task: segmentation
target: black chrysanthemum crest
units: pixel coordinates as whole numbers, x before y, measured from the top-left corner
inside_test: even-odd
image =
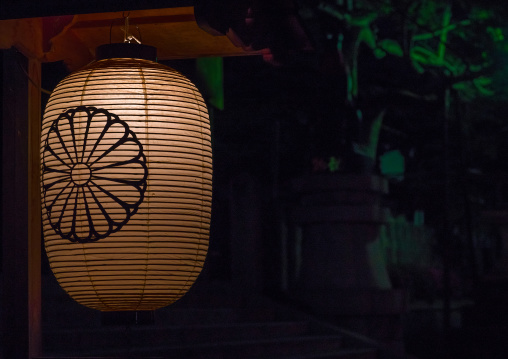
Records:
[[[43,152],[42,185],[45,209],[51,226],[62,238],[81,243],[92,242],[105,238],[121,229],[137,211],[144,198],[148,173],[143,147],[127,123],[111,112],[93,107],[78,106],[63,113],[52,123],[46,138]]]

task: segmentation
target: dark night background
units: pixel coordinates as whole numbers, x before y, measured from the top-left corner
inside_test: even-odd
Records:
[[[380,265],[389,277],[389,288],[376,288],[405,294],[405,303],[391,318],[389,329],[351,328],[381,341],[401,340],[407,352],[419,358],[505,358],[508,351],[504,339],[508,332],[506,248],[503,229],[508,222],[506,181],[508,156],[506,116],[506,26],[507,12],[493,2],[421,0],[364,1],[278,1],[269,6],[263,1],[196,2],[203,6],[236,9],[226,16],[214,9],[200,19],[220,32],[234,27],[245,46],[269,50],[270,56],[223,57],[223,110],[210,105],[214,167],[212,223],[209,254],[200,282],[237,282],[250,277],[245,287],[258,294],[342,326],[346,316],[320,314],[311,303],[299,300],[298,257],[297,227],[306,227],[293,217],[293,209],[313,203],[300,188],[297,181],[346,179],[349,190],[364,178],[382,178],[389,189],[371,201],[387,210],[376,242],[380,247]],[[119,4],[108,2],[79,4],[69,0],[47,8],[36,2],[22,10],[27,17],[90,11],[99,7],[101,11],[118,11]],[[63,62],[42,64],[42,87],[51,91],[68,72]],[[209,97],[195,59],[163,61],[188,76]],[[290,9],[304,31],[278,19],[280,9]],[[17,18],[21,10],[4,2],[0,6],[1,18]],[[356,204],[361,189],[350,198],[342,187],[338,192],[348,198],[336,206]],[[161,7],[158,1],[145,3],[121,2],[131,8]],[[247,17],[255,20],[252,29],[238,24]],[[404,166],[391,163],[388,156],[394,153]],[[52,276],[47,262],[43,260],[43,276]],[[378,115],[383,114],[378,133],[374,131]],[[389,330],[401,331],[389,338],[381,338]],[[440,31],[455,23],[444,39]],[[322,190],[325,196],[335,197],[336,192]],[[327,206],[333,199],[321,200],[318,205]],[[248,275],[237,273],[252,265]],[[414,40],[422,34],[432,34],[423,40]],[[448,11],[452,20],[442,25]],[[441,61],[432,57],[443,50]],[[237,235],[247,232],[245,243]],[[237,255],[248,257],[243,265]],[[43,106],[49,96],[42,94]]]

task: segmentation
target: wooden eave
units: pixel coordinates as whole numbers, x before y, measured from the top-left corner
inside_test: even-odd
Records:
[[[196,24],[193,6],[169,8],[96,13],[21,19],[0,20],[0,48],[16,47],[26,55],[44,62],[64,61],[70,70],[74,70],[94,60],[95,48],[100,45],[112,42],[123,42],[124,17],[129,16],[130,32],[145,44],[158,48],[158,59],[163,60],[201,57],[226,56],[239,56],[260,54],[234,45],[226,36],[214,36],[203,30]],[[32,40],[42,38],[41,43]]]

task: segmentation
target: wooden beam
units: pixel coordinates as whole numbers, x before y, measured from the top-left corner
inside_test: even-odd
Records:
[[[8,49],[14,47],[23,53],[26,57],[39,59],[43,57],[42,42],[42,21],[39,17],[35,19],[11,20],[6,20],[0,21],[0,49]]]
[[[54,16],[105,12],[126,11],[149,9],[156,9],[178,7],[193,6],[196,0],[125,0],[121,1],[109,0],[90,0],[86,1],[74,0],[55,0],[49,1],[30,0],[26,1],[0,1],[0,19],[15,19]]]
[[[217,57],[255,55],[259,53],[236,46],[225,36],[214,36],[201,29],[196,22],[193,7],[180,7],[178,8],[170,8],[121,12],[86,14],[75,15],[72,19],[66,18],[68,22],[66,26],[59,27],[60,31],[51,32],[51,36],[45,45],[50,45],[49,50],[44,53],[43,62],[53,62],[63,60],[69,70],[73,71],[89,63],[94,60],[95,50],[97,46],[113,42],[123,42],[124,16],[129,15],[131,33],[137,37],[145,44],[156,47],[158,51],[158,59],[163,60],[206,57]],[[62,18],[55,17],[42,19],[49,29],[54,29],[52,21],[58,22]]]
[[[41,68],[39,60],[29,60],[16,49],[3,51],[2,72],[2,110],[3,114],[2,129],[2,187],[3,192],[2,207],[2,335],[3,342],[2,353],[4,359],[26,359],[41,355],[41,238],[39,164],[39,143],[41,115],[40,88]]]
[[[28,282],[29,346],[29,358],[35,357],[41,354],[42,346],[42,331],[41,327],[42,323],[41,312],[42,303],[41,296],[41,252],[42,248],[41,207],[40,174],[40,147],[41,125],[41,64],[39,60],[35,59],[29,59],[28,64],[28,74],[32,82],[28,84],[28,204],[28,271],[29,275]]]
[[[95,60],[95,50],[98,46],[112,42],[123,42],[124,17],[128,15],[130,20],[130,31],[144,43],[158,48],[158,60],[182,59],[208,57],[259,55],[261,52],[236,46],[225,36],[214,36],[201,29],[195,21],[193,6],[156,9],[109,12],[10,20],[0,20],[0,50],[15,47],[28,57],[39,59],[43,62],[63,61],[71,72]]]

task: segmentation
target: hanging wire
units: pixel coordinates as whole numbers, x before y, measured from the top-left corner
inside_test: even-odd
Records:
[[[135,26],[137,30],[139,39],[132,35],[128,33],[129,29],[129,18],[130,12],[127,13],[126,17],[124,11],[122,14],[122,19],[124,19],[126,25],[124,31],[125,35],[124,36],[124,42],[129,42],[133,40],[140,44],[142,43],[142,35],[138,25]],[[49,95],[53,92],[43,88],[33,80],[25,69],[21,64],[17,63],[19,67],[23,72],[31,84],[40,90],[40,92]],[[109,32],[109,43],[112,44],[112,29],[115,23],[119,18],[112,20],[110,25]],[[93,59],[89,64],[95,62]]]
[[[138,25],[136,25],[136,29],[138,30],[139,42],[141,43],[143,42],[142,37],[142,35]]]
[[[113,19],[111,22],[109,32],[109,44],[113,43],[112,42],[112,29],[114,24],[117,19]]]
[[[134,41],[139,44],[141,44],[141,41],[135,36],[130,32],[130,22],[129,24],[130,16],[130,12],[128,12],[126,16],[124,11],[122,14],[124,22],[124,28],[123,26],[122,30],[124,33],[124,43],[130,43]],[[110,27],[110,44],[111,42],[113,22]],[[136,28],[138,31],[139,36],[141,39],[141,33],[138,26],[136,24]]]
[[[124,30],[123,28],[124,34],[124,43],[128,42],[129,43],[130,43],[129,34],[129,16],[125,17],[124,15]]]
[[[111,45],[112,41],[112,31],[113,27],[118,20],[123,20],[124,22],[124,27],[122,30],[124,33],[124,43],[129,42],[133,39],[140,43],[140,41],[135,37],[129,34],[129,25],[130,11],[125,14],[125,11],[122,12],[122,17],[120,18],[116,18],[112,20],[109,29],[109,42]],[[138,33],[141,39],[141,34],[139,30],[138,26],[135,27],[138,29]]]

